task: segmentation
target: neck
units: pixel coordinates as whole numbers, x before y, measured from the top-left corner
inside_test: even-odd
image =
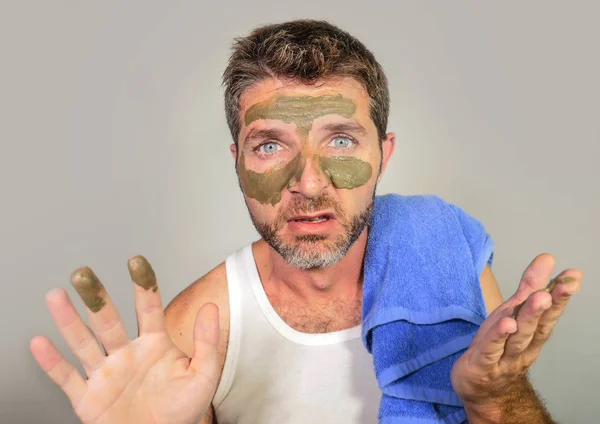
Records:
[[[297,268],[289,264],[262,239],[253,246],[261,280],[266,292],[279,296],[292,296],[298,301],[308,306],[339,299],[350,300],[362,300],[362,282],[363,262],[367,241],[367,230],[365,230],[352,246],[344,257],[335,264],[327,268],[306,270]]]

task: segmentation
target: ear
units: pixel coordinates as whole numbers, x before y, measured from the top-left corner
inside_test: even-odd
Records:
[[[232,155],[234,162],[235,164],[237,161],[237,147],[235,143],[232,143],[230,146],[230,151]]]
[[[381,172],[378,178],[378,183],[380,182],[390,160],[395,148],[395,133],[391,132],[386,134],[386,135],[382,141],[382,161]]]

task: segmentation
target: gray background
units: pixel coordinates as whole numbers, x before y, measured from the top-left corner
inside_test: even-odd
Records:
[[[495,271],[505,297],[512,295],[527,264],[539,253],[550,252],[557,257],[557,271],[567,267],[581,268],[586,276],[583,289],[570,305],[532,371],[535,385],[557,419],[565,423],[594,423],[598,421],[599,297],[597,261],[600,206],[598,159],[600,151],[600,83],[598,2],[411,2],[307,1],[285,4],[280,1],[158,2],[5,1],[0,11],[1,97],[0,208],[0,268],[2,272],[0,423],[76,423],[65,396],[40,371],[28,351],[28,340],[36,334],[48,335],[68,354],[45,306],[44,293],[55,285],[70,288],[68,277],[77,266],[91,265],[105,282],[133,337],[136,333],[133,293],[125,266],[128,256],[146,254],[158,273],[166,304],[184,287],[222,261],[229,253],[256,238],[239,190],[228,148],[230,140],[223,113],[220,76],[228,57],[231,40],[258,25],[301,17],[325,18],[358,36],[375,54],[390,78],[392,105],[389,129],[397,132],[399,145],[378,193],[434,193],[460,205],[483,222],[497,243]]]

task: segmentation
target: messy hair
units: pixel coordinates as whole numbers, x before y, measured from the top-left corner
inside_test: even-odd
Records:
[[[389,95],[387,79],[380,64],[376,61],[373,54],[358,40],[346,32],[325,21],[307,20],[297,20],[279,24],[267,25],[254,29],[249,35],[234,39],[233,51],[223,75],[223,85],[225,89],[225,109],[227,122],[235,144],[237,145],[241,124],[240,118],[241,98],[245,90],[268,78],[278,78],[310,85],[334,77],[351,77],[363,85],[369,97],[370,116],[376,127],[380,141],[385,137],[389,110]]]

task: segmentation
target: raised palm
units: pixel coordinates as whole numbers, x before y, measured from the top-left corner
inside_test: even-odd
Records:
[[[84,379],[75,367],[65,360],[50,340],[42,336],[33,337],[30,344],[31,352],[38,363],[54,382],[60,386],[70,400],[77,415],[84,424],[167,424],[197,424],[207,410],[217,387],[218,377],[218,358],[217,351],[219,332],[217,307],[212,304],[204,305],[197,314],[194,332],[194,353],[191,359],[175,346],[167,333],[163,308],[154,273],[148,262],[141,256],[130,259],[128,265],[135,289],[135,305],[140,333],[136,339],[130,340],[119,315],[102,284],[89,268],[80,268],[73,273],[72,282],[86,305],[91,331],[77,313],[64,289],[54,289],[47,294],[46,301],[55,322],[70,348],[81,363],[88,377]],[[94,333],[100,341],[106,353],[97,342]]]

